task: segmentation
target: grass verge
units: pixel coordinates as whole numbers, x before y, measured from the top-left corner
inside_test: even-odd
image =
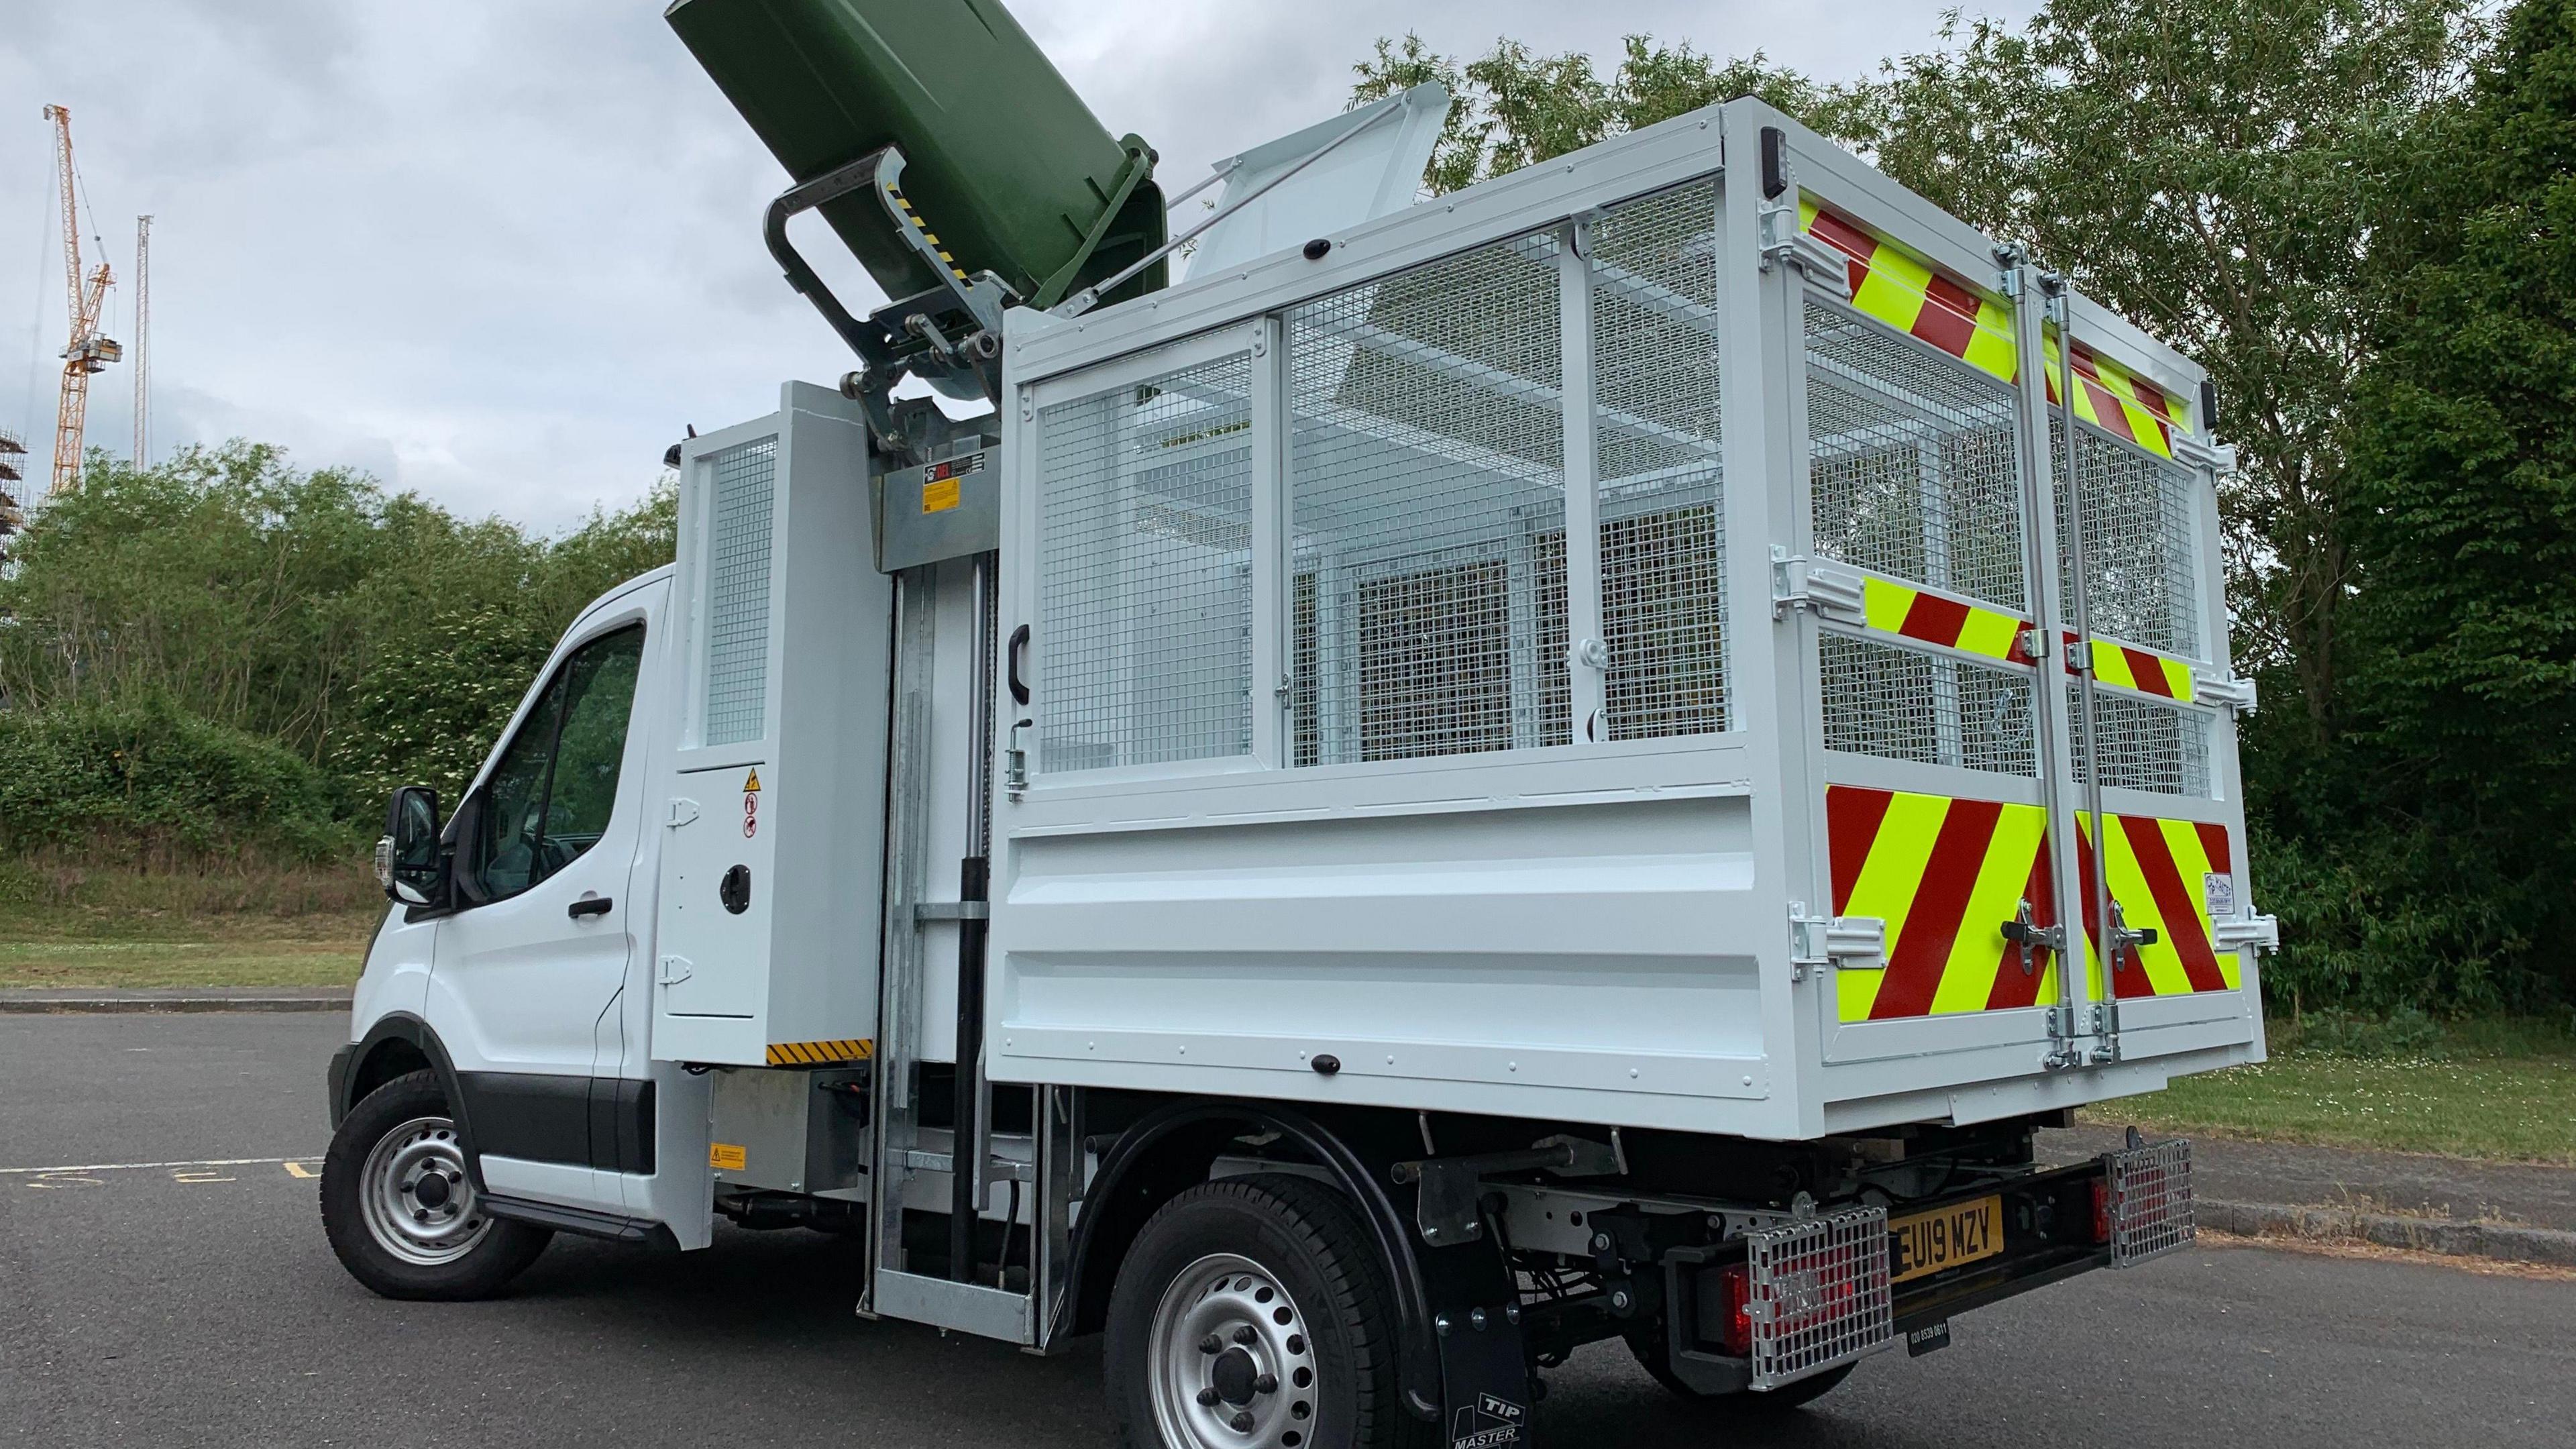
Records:
[[[0,987],[44,987],[335,986],[353,983],[386,905],[364,866],[343,865],[148,873],[19,860],[0,863]]]
[[[2301,1045],[2297,1030],[2275,1023],[2275,1059],[2261,1064],[2177,1080],[2162,1092],[2103,1104],[2098,1121],[2132,1122],[2162,1131],[2576,1166],[2576,1034],[2560,1023],[2511,1020],[2462,1023],[2440,1028],[2437,1041],[2386,1058],[2332,1054]]]

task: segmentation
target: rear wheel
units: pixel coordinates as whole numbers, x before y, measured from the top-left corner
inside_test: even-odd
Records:
[[[1108,1310],[1105,1357],[1110,1405],[1124,1445],[1138,1449],[1383,1449],[1422,1442],[1427,1427],[1410,1418],[1399,1404],[1392,1300],[1385,1272],[1343,1197],[1318,1183],[1283,1174],[1211,1182],[1179,1195],[1149,1220],[1121,1265]]]
[[[325,1159],[319,1200],[327,1237],[344,1267],[373,1292],[396,1299],[460,1300],[485,1297],[505,1286],[532,1262],[552,1237],[548,1230],[486,1214],[465,1166],[461,1140],[434,1072],[420,1071],[395,1079],[371,1093],[347,1113]]]

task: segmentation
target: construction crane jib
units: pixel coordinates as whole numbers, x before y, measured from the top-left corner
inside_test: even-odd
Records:
[[[62,355],[65,363],[59,398],[54,461],[48,494],[79,486],[82,468],[88,379],[122,358],[122,345],[99,332],[106,291],[114,279],[110,266],[103,260],[84,278],[77,217],[77,184],[68,108],[47,104],[43,116],[54,126],[64,228],[69,337]]]

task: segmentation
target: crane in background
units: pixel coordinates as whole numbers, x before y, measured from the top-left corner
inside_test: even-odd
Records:
[[[70,337],[62,354],[65,363],[59,401],[54,459],[49,494],[78,487],[82,471],[88,379],[122,358],[122,345],[100,333],[99,324],[107,290],[114,277],[104,258],[90,273],[84,286],[78,223],[77,182],[68,108],[47,104],[43,116],[55,126],[63,212]]]
[[[133,312],[134,443],[131,458],[135,469],[150,467],[149,446],[149,239],[153,215],[145,214],[137,217],[136,253]]]

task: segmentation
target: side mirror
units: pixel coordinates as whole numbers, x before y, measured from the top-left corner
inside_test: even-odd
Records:
[[[435,789],[418,785],[399,788],[389,802],[386,832],[375,847],[378,880],[391,898],[407,905],[432,905],[445,896],[445,868],[441,850],[438,799]]]

